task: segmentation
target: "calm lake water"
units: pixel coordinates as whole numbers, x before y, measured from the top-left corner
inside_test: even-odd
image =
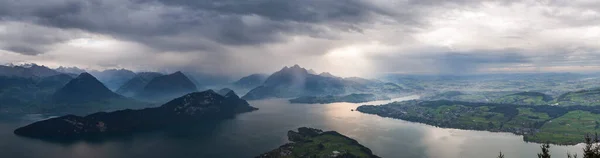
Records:
[[[296,129],[304,126],[336,131],[355,139],[372,150],[375,154],[383,157],[408,158],[495,158],[500,150],[509,158],[534,158],[539,150],[539,144],[522,142],[522,137],[508,133],[499,133],[439,128],[427,125],[365,114],[351,110],[363,104],[384,104],[392,101],[380,101],[360,104],[346,103],[322,104],[290,104],[284,99],[272,99],[249,102],[260,110],[239,115],[235,118],[218,123],[209,127],[202,126],[174,131],[164,131],[140,134],[131,137],[108,140],[101,142],[87,142],[61,143],[49,142],[15,136],[12,131],[16,128],[51,116],[32,115],[13,117],[0,117],[0,158],[104,158],[108,157],[123,158],[142,157],[146,158],[211,157],[252,157],[271,150],[287,142],[287,131]],[[567,152],[580,153],[583,145],[576,146],[552,146],[551,151],[554,157],[566,157]],[[418,96],[393,99],[395,101],[414,99]]]

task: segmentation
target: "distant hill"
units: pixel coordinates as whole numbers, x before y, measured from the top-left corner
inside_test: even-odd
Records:
[[[354,93],[349,95],[341,96],[322,96],[318,97],[312,96],[299,97],[294,99],[289,100],[291,103],[295,103],[320,104],[334,103],[339,102],[360,103],[379,100],[387,100],[391,99],[391,98],[383,96],[378,96],[371,94],[358,94]]]
[[[211,90],[201,92],[196,92],[184,95],[170,101],[159,107],[134,110],[124,110],[106,113],[107,112],[100,112],[83,117],[72,115],[63,116],[33,123],[24,127],[19,128],[14,131],[15,134],[23,136],[43,139],[58,140],[71,140],[75,139],[100,138],[121,135],[130,135],[139,132],[161,129],[176,128],[185,128],[191,125],[196,126],[204,124],[210,124],[224,119],[233,118],[236,114],[258,110],[250,105],[245,101],[241,99],[232,91],[227,96],[222,96]]]
[[[498,98],[515,93],[513,92],[507,92],[501,91],[495,92],[497,91],[491,92],[472,92],[450,91],[445,91],[443,92],[437,92],[425,95],[420,99],[425,100],[430,100],[428,101],[442,100],[459,101],[472,102],[478,102],[482,103],[487,102],[491,102]]]
[[[136,76],[131,79],[124,84],[116,91],[117,93],[127,97],[133,97],[138,93],[142,91],[143,91],[144,87],[153,79],[157,77],[162,76],[162,74],[154,72],[140,72],[142,73],[137,73]]]
[[[543,93],[537,92],[519,92],[521,93],[517,93],[504,96],[494,100],[491,102],[505,104],[528,105],[545,105],[549,104],[553,100],[552,96],[547,95]]]
[[[598,89],[581,90],[581,91],[570,92],[563,94],[556,98],[556,100],[560,106],[571,106],[575,105],[592,106],[596,106],[600,105],[600,88],[596,88]]]
[[[172,74],[155,77],[146,84],[142,90],[142,91],[137,94],[136,97],[144,100],[155,101],[162,101],[169,100],[174,98],[188,93],[197,91],[196,85],[185,75],[179,71]]]
[[[132,71],[125,69],[107,69],[109,70],[97,71],[89,71],[89,73],[96,77],[98,80],[105,84],[106,87],[113,91],[115,91],[120,87],[123,85],[132,78],[136,76],[136,75],[137,74]]]
[[[290,67],[285,67],[279,71],[274,73],[268,77],[262,85],[253,89],[242,98],[251,100],[255,99],[276,98],[285,98],[307,96],[344,95],[354,93],[375,93],[373,94],[386,93],[392,95],[397,95],[408,91],[395,84],[358,78],[346,78],[336,77],[330,74],[324,73],[317,75],[311,73],[307,70],[297,65]]]
[[[239,88],[254,88],[261,85],[269,76],[270,75],[262,74],[254,74],[244,77],[237,81],[233,83],[233,85]]]

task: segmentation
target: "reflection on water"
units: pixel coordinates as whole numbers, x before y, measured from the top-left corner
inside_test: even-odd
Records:
[[[18,137],[12,134],[13,129],[39,119],[50,117],[39,115],[30,115],[16,119],[0,119],[0,157],[14,157],[18,158],[41,157],[101,158],[106,157],[191,157],[252,157],[277,147],[287,142],[286,132],[304,126],[319,128],[326,130],[334,130],[353,138],[374,151],[377,155],[385,157],[416,158],[437,157],[450,158],[470,158],[495,157],[500,150],[508,157],[535,157],[539,149],[539,144],[522,142],[522,137],[507,133],[497,133],[451,129],[444,129],[422,124],[365,114],[351,110],[363,104],[384,104],[392,101],[379,101],[359,104],[347,103],[319,104],[290,104],[284,99],[272,99],[249,102],[254,106],[261,109],[257,111],[238,115],[235,119],[227,120],[210,127],[193,125],[187,129],[139,134],[131,138],[101,142],[79,142],[72,144],[59,144]],[[582,146],[552,146],[551,151],[557,157],[561,157],[569,151],[573,153],[580,152]],[[418,95],[391,100],[398,101],[418,98]]]

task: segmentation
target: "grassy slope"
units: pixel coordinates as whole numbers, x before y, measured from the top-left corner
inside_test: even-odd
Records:
[[[436,106],[426,105],[401,105],[406,103],[402,102],[379,106],[363,106],[367,108],[359,108],[359,111],[367,113],[376,114],[381,116],[397,118],[416,122],[420,122],[443,127],[465,129],[510,132],[526,136],[524,140],[543,143],[548,142],[556,144],[575,144],[581,142],[585,134],[600,132],[600,114],[591,113],[587,111],[575,110],[564,113],[548,112],[540,111],[541,107],[537,106],[538,110],[533,109],[533,106],[516,106],[500,108],[495,107],[491,104],[480,104],[483,106],[468,106],[457,104],[457,102],[451,102],[451,104],[443,104]]]
[[[368,154],[363,152],[359,146],[353,145],[353,141],[341,136],[333,135],[324,135],[310,138],[311,141],[301,142],[302,143],[297,143],[293,149],[293,154],[288,157],[329,157],[334,151],[351,153],[353,155],[360,157],[369,157]],[[320,149],[318,144],[322,144],[324,148]]]
[[[547,122],[541,127],[540,132],[534,135],[526,137],[526,140],[531,141],[542,142],[547,141],[556,142],[573,143],[577,143],[581,142],[586,134],[591,134],[595,133],[600,132],[599,127],[600,114],[594,114],[590,112],[577,110],[578,111],[571,111],[566,114],[562,116]]]
[[[566,93],[562,95],[557,98],[557,102],[562,106],[576,105],[591,106],[596,106],[600,105],[600,89],[594,89],[592,90],[585,90],[573,92]]]
[[[544,105],[549,104],[545,101],[544,101],[542,96],[532,96],[514,95],[510,95],[508,96],[502,97],[493,101],[493,102],[498,103],[512,104],[527,105]]]
[[[503,128],[518,128],[522,127],[531,128],[536,128],[536,123],[543,122],[544,122],[550,119],[550,117],[548,114],[544,113],[537,112],[533,112],[531,108],[517,108],[519,111],[518,115],[514,117],[509,121],[504,124]]]
[[[266,153],[260,155],[256,158],[285,158],[326,157],[348,157],[371,158],[378,158],[378,156],[374,155],[370,149],[360,144],[355,140],[334,131],[324,132],[318,129],[302,127],[297,130],[300,132],[288,131],[288,139],[293,142],[281,146],[278,148]]]

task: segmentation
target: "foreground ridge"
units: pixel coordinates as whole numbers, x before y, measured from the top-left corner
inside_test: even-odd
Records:
[[[207,123],[229,118],[234,117],[235,114],[253,111],[258,109],[251,106],[244,100],[241,99],[232,91],[225,95],[220,95],[212,90],[191,93],[175,99],[159,107],[136,110],[123,110],[112,112],[101,112],[89,115],[84,117],[72,115],[68,115],[41,121],[17,129],[13,132],[18,135],[23,136],[44,139],[78,139],[93,138],[120,135],[127,135],[136,132],[170,127],[171,126]]]
[[[325,132],[319,129],[304,127],[300,127],[297,132],[293,131],[288,131],[288,140],[293,142],[281,146],[278,148],[256,157],[259,158],[277,158],[316,157],[327,157],[350,158],[378,158],[378,156],[374,155],[371,150],[361,145],[355,140],[334,131],[327,131]]]

